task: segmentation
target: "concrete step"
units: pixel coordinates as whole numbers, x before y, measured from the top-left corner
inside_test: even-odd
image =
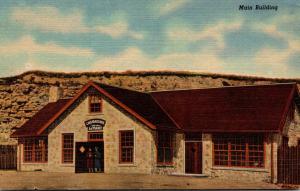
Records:
[[[173,173],[169,175],[174,176],[182,176],[197,177],[204,177],[202,178],[207,177],[209,176],[205,174],[196,174],[182,173]]]

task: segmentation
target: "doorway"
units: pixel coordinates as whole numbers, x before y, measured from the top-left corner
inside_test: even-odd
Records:
[[[202,134],[200,133],[186,133],[185,138],[185,173],[194,174],[202,174]]]
[[[95,167],[97,167],[97,163],[99,163],[96,158],[95,160],[95,155],[96,147],[100,154],[98,154],[100,157],[100,168],[98,172],[104,172],[104,146],[103,141],[98,141],[100,142],[76,142],[76,148],[75,167],[75,171],[76,173],[80,173],[89,172],[89,166],[93,167],[91,172],[95,172]],[[91,149],[92,156],[89,160],[88,158],[88,155],[89,149]]]

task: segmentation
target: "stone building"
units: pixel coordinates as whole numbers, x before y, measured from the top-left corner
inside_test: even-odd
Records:
[[[295,83],[283,84],[197,89],[152,92],[144,93],[93,82],[89,82],[72,99],[60,99],[61,93],[59,88],[51,88],[49,103],[10,136],[18,140],[18,170],[23,171],[39,170],[52,172],[87,172],[126,173],[194,175],[235,179],[246,179],[252,181],[268,181],[277,182],[278,176],[278,149],[284,137],[291,137],[288,141],[290,145],[298,145],[299,118],[297,101],[300,95]]]

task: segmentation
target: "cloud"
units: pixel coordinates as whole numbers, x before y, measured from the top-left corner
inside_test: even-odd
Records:
[[[28,29],[32,29],[39,30],[46,32],[63,33],[97,33],[106,35],[112,38],[117,38],[128,37],[139,40],[143,38],[143,34],[138,32],[129,30],[128,23],[125,21],[116,21],[113,23],[103,25],[87,26],[84,21],[84,17],[81,11],[77,9],[75,9],[68,13],[63,14],[55,7],[50,7],[44,6],[42,7],[33,7],[35,8],[27,7],[17,7],[12,9],[11,18],[14,21],[23,25]]]
[[[207,72],[212,71],[221,71],[224,63],[213,53],[202,52],[192,53],[174,53],[161,55],[157,57],[153,58],[147,55],[137,47],[130,47],[122,52],[113,56],[108,57],[100,58],[94,63],[93,68],[96,70],[110,70],[114,71],[135,70],[186,70]]]
[[[65,47],[58,45],[53,42],[49,42],[44,44],[39,44],[30,36],[23,36],[23,37],[16,41],[5,44],[0,44],[0,54],[13,54],[24,53],[29,54],[40,53],[44,53],[59,54],[67,56],[78,56],[89,57],[94,55],[93,51],[89,49],[73,47]]]
[[[277,25],[273,24],[259,23],[255,23],[252,27],[252,28],[268,35],[275,38],[285,39],[287,34],[283,33],[284,32],[279,31]]]
[[[241,19],[240,21],[227,22],[221,21],[217,23],[207,27],[202,30],[194,30],[184,27],[168,29],[167,31],[167,35],[170,40],[192,42],[211,39],[215,41],[216,41],[216,43],[217,47],[222,49],[225,47],[224,38],[225,33],[235,31],[240,29],[242,24],[242,23]]]
[[[165,4],[160,7],[159,14],[161,16],[169,14],[181,8],[189,2],[189,0],[168,0]]]
[[[290,33],[283,32],[279,30],[277,24],[262,24],[260,23],[255,25],[254,24],[253,28],[259,30],[264,33],[275,38],[279,38],[282,39],[287,42],[287,48],[283,49],[280,49],[272,47],[265,47],[260,50],[255,56],[254,58],[254,62],[258,65],[264,65],[269,67],[275,71],[282,72],[286,72],[290,71],[288,63],[291,57],[300,52],[300,40],[294,36]]]
[[[82,32],[86,32],[89,30],[83,22],[83,16],[79,10],[74,10],[68,14],[62,14],[57,8],[53,7],[48,7],[45,6],[41,7],[37,7],[33,8],[29,7],[21,7],[13,8],[11,17],[12,19],[28,28],[32,28],[48,32],[68,33],[73,32],[81,33]]]
[[[125,22],[117,21],[119,22],[112,23],[111,25],[97,26],[92,29],[90,29],[99,33],[105,34],[112,37],[113,38],[119,38],[125,36],[131,37],[131,38],[139,40],[143,39],[144,37],[142,34],[134,31],[130,31],[127,23]]]

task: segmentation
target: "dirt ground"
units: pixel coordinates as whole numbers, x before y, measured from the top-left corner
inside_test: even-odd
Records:
[[[190,177],[159,175],[118,174],[92,174],[84,173],[80,174],[70,173],[60,173],[38,172],[26,172],[4,171],[0,171],[0,189],[118,189],[122,188],[127,189],[170,189],[170,188],[177,189],[280,189],[280,187],[274,184],[264,183],[239,182],[226,180],[226,181],[215,178],[213,179],[205,177]]]

